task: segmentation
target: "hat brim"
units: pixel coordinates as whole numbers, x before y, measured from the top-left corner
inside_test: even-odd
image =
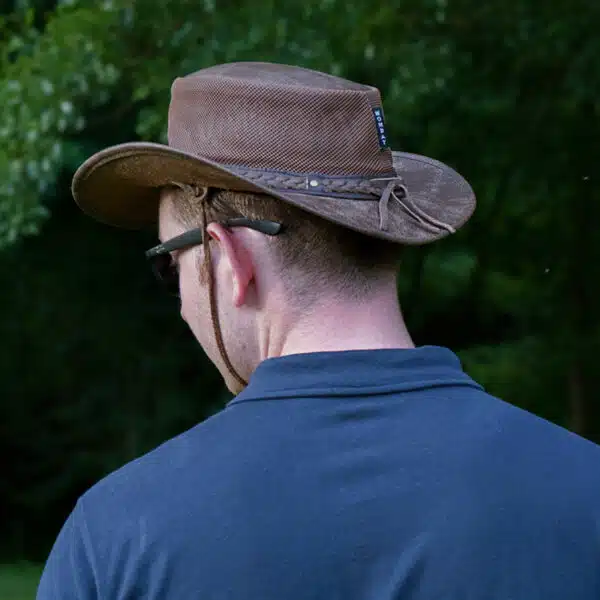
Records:
[[[284,192],[249,181],[226,167],[207,159],[183,152],[162,144],[139,142],[131,142],[107,148],[95,154],[83,163],[75,173],[72,184],[72,190],[75,201],[84,212],[101,222],[123,228],[138,229],[156,225],[161,188],[175,182],[204,185],[217,188],[268,194],[331,221],[363,233],[403,244],[425,244],[444,237],[449,233],[444,228],[425,228],[420,220],[395,203],[390,205],[388,225],[385,230],[381,230],[378,202],[299,193]],[[403,179],[412,204],[429,216],[457,230],[468,220],[475,208],[475,196],[468,182],[449,166],[428,157],[402,152],[392,152],[394,168]]]

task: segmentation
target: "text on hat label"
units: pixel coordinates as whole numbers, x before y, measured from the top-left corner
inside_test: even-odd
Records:
[[[373,108],[373,112],[378,136],[379,145],[382,150],[388,147],[387,141],[387,137],[385,131],[383,112],[381,108],[377,107]]]

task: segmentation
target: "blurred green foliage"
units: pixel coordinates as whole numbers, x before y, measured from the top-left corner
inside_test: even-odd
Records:
[[[39,579],[41,575],[41,569],[37,566],[32,565],[25,563],[8,566],[0,565],[0,597],[3,600],[34,600]]]
[[[177,307],[160,297],[144,267],[142,250],[154,240],[102,227],[79,214],[68,193],[69,178],[82,159],[103,146],[131,139],[164,140],[170,86],[174,77],[217,63],[238,60],[267,60],[317,68],[380,87],[392,146],[433,156],[454,166],[473,183],[480,204],[470,224],[456,236],[429,247],[407,249],[399,284],[406,317],[418,343],[446,344],[459,352],[468,371],[494,394],[600,442],[599,377],[595,361],[600,349],[600,325],[595,313],[600,299],[600,239],[594,227],[600,220],[598,152],[600,148],[600,4],[582,0],[489,0],[433,0],[368,2],[364,0],[215,1],[168,0],[13,0],[0,9],[0,272],[2,282],[0,448],[11,459],[0,477],[0,513],[6,515],[0,542],[5,553],[42,557],[75,497],[100,476],[217,410],[228,397],[215,373],[177,317]]]

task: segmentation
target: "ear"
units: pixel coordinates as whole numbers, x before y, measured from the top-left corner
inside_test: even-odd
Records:
[[[234,306],[239,307],[245,303],[249,285],[254,278],[254,266],[251,253],[244,244],[240,236],[235,236],[231,230],[215,222],[208,224],[207,231],[208,235],[219,244],[219,247],[222,257],[226,262],[226,266],[230,274],[232,282],[232,299]]]

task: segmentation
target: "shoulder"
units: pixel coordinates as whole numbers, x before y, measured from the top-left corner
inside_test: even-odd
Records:
[[[571,528],[577,522],[589,527],[596,518],[600,523],[600,468],[600,446],[559,425],[503,401],[495,399],[489,411],[482,411],[482,417],[476,420],[469,436],[474,443],[467,447],[462,457],[460,479],[465,489],[479,492],[465,501],[465,505],[484,508],[484,515],[487,509],[498,510],[498,516],[518,516],[517,522],[524,518],[532,525],[537,519],[559,521]]]
[[[85,492],[80,499],[81,507],[89,516],[90,520],[101,519],[103,515],[110,515],[112,521],[117,527],[121,527],[138,515],[151,510],[171,495],[174,490],[181,489],[192,470],[196,473],[205,473],[213,469],[219,458],[215,449],[231,425],[229,411],[225,410],[213,416],[109,474],[99,481]]]

